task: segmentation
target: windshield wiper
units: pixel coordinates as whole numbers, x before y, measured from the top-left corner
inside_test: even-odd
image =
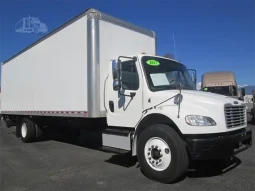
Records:
[[[181,117],[179,116],[180,110],[180,105],[182,97],[181,93],[182,87],[181,89],[181,82],[179,86],[180,86],[179,90],[181,91],[179,93],[173,96],[158,104],[152,107],[148,108],[143,111],[142,110],[142,114],[144,114],[148,113],[146,112],[152,109],[154,109],[160,105],[178,96],[180,96],[178,102],[178,113],[177,118]],[[136,125],[137,126],[142,119],[143,117],[143,115],[142,115],[140,119]]]
[[[173,98],[174,98],[178,95],[180,95],[178,94],[174,96],[173,96],[158,104],[149,108],[145,109],[142,113],[147,112],[149,110],[154,109],[160,105],[168,101]]]
[[[181,96],[179,97],[178,106],[178,113],[177,117],[179,118],[180,107],[180,103],[182,98],[181,92],[182,88],[182,84],[180,82],[179,87],[180,92],[177,94],[161,102],[156,105],[146,109],[141,113],[145,113],[143,112],[147,113],[148,110],[154,109],[158,107],[160,105],[178,96]]]

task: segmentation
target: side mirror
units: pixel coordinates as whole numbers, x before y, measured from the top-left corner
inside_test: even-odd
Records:
[[[112,67],[113,83],[113,90],[115,91],[119,91],[121,88],[120,71],[121,71],[120,68],[120,60],[112,60]]]
[[[121,67],[121,62],[120,58],[125,58],[133,60],[135,62],[137,61],[137,57],[133,57],[119,56],[118,59],[116,59],[111,61],[112,67],[113,83],[113,90],[115,91],[119,91],[119,94],[125,96],[130,96],[132,97],[136,95],[134,94],[130,95],[120,94],[120,90],[122,89],[122,80],[121,82],[122,75],[121,70],[122,72]]]
[[[241,96],[244,97],[245,95],[245,88],[241,88]]]
[[[253,101],[255,101],[255,89],[252,90],[253,97]]]

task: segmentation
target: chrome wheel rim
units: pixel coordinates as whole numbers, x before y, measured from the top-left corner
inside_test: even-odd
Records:
[[[153,169],[157,171],[162,171],[168,168],[171,162],[171,152],[170,148],[166,142],[162,139],[158,137],[151,137],[146,143],[144,149],[144,154],[147,162],[149,166]]]

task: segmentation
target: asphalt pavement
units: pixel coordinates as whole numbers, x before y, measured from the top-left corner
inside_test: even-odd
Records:
[[[31,190],[40,191],[53,191],[106,190],[147,190],[145,191],[154,190],[183,191],[188,190],[192,191],[227,190],[235,191],[236,190],[255,191],[255,147],[254,145],[247,150],[239,154],[226,164],[221,161],[208,161],[191,166],[185,177],[180,182],[173,184],[164,184],[155,182],[145,177],[141,172],[138,164],[136,160],[128,155],[121,155],[103,151],[98,148],[96,144],[91,144],[93,139],[91,135],[82,135],[81,140],[71,140],[64,136],[60,135],[55,135],[39,142],[31,143],[24,143],[15,136],[15,127],[6,128],[4,123],[1,123],[0,130],[0,191],[27,191]],[[253,133],[253,139],[255,139],[255,133]],[[255,127],[251,126],[254,130]]]

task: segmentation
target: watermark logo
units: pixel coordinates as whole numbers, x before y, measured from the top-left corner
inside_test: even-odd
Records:
[[[15,28],[15,32],[24,33],[47,33],[48,31],[48,29],[45,23],[42,23],[39,19],[39,18],[32,17],[28,16],[23,18],[19,21],[16,23]]]

